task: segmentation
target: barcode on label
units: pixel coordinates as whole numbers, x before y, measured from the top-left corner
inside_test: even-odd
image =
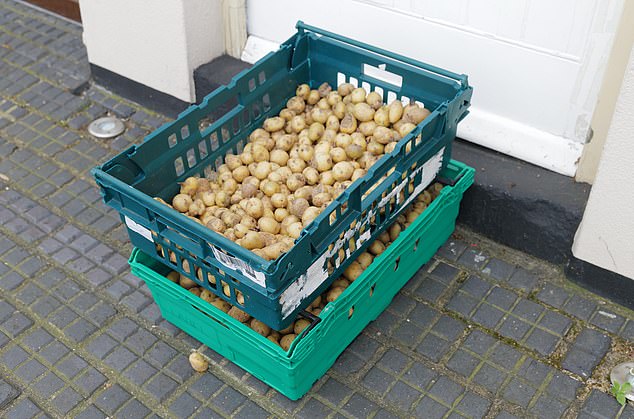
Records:
[[[257,271],[245,262],[238,258],[228,255],[216,247],[210,244],[210,247],[216,259],[223,265],[228,268],[238,271],[257,284],[263,287],[267,286],[264,273]]]

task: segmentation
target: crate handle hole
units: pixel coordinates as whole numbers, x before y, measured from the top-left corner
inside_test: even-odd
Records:
[[[191,306],[198,311],[209,318],[214,321],[228,330],[230,330],[230,329],[226,324],[215,318],[209,314],[192,304]]]
[[[355,308],[354,304],[353,306],[350,307],[348,315],[348,317],[350,320],[352,316],[353,316]]]
[[[400,256],[399,258],[397,258],[395,262],[394,271],[397,271],[399,267],[400,260]]]
[[[416,252],[419,244],[420,239],[417,239],[415,242],[414,246],[413,251]]]
[[[403,81],[403,77],[397,74],[387,71],[386,70],[386,64],[381,64],[376,67],[368,64],[363,64],[363,74],[390,84],[399,88],[402,87]]]
[[[370,298],[371,297],[373,296],[376,284],[373,284],[370,289],[369,294]]]

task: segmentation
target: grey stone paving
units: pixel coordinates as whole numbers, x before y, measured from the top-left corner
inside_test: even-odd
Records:
[[[566,283],[559,269],[459,230],[409,282],[384,313],[359,336],[301,401],[291,401],[163,320],[146,286],[129,272],[127,261],[131,248],[117,213],[104,206],[88,170],[134,143],[167,120],[92,84],[80,27],[10,0],[0,0],[0,417],[289,417],[478,417],[497,418],[528,417],[634,417],[634,408],[620,406],[608,392],[607,369],[634,354],[634,319],[631,312]],[[109,112],[126,119],[126,133],[110,142],[94,140],[84,130],[90,121]],[[192,348],[199,349],[212,360],[209,373],[193,373],[186,358]]]

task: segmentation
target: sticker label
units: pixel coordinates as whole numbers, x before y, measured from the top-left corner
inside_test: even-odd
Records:
[[[265,273],[257,271],[245,262],[235,257],[228,255],[212,244],[209,244],[215,258],[223,265],[228,268],[238,271],[251,280],[262,287],[266,287]]]
[[[343,238],[336,241],[332,250],[326,251],[308,268],[306,273],[302,275],[280,295],[280,302],[282,306],[282,316],[286,317],[298,307],[304,299],[314,292],[328,277],[326,261],[338,252],[358,231],[365,227],[364,231],[356,241],[357,248],[370,239],[372,233],[370,221],[395,195],[400,206],[400,193],[410,181],[422,171],[421,182],[415,187],[414,191],[400,207],[398,213],[416,198],[432,181],[436,177],[442,166],[442,162],[445,148],[442,148],[439,152],[414,171],[385,197],[373,211],[369,211],[366,217],[353,228],[346,231]],[[340,266],[339,257],[335,261],[335,268]],[[350,253],[347,248],[346,256],[350,258]]]
[[[125,223],[129,229],[139,234],[148,240],[152,242],[154,242],[152,235],[150,230],[134,221],[127,216],[124,216]]]

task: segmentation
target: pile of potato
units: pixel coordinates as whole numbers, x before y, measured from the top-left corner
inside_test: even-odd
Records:
[[[325,82],[317,89],[311,89],[306,83],[299,86],[294,97],[290,98],[278,116],[266,119],[261,127],[251,133],[248,141],[240,155],[227,154],[223,164],[207,178],[188,177],[180,186],[180,191],[169,204],[159,198],[155,198],[267,260],[274,260],[291,248],[303,229],[313,220],[344,190],[354,181],[364,176],[369,168],[383,155],[392,151],[399,140],[412,130],[431,113],[414,102],[404,106],[398,99],[387,105],[383,104],[381,95],[376,92],[368,92],[349,83],[341,84],[335,91]]]
[[[368,268],[375,258],[381,254],[392,242],[396,240],[401,232],[416,220],[416,219],[439,194],[443,186],[439,183],[435,183],[422,193],[416,199],[378,239],[371,243],[367,250],[348,266],[341,277],[334,281],[326,291],[315,299],[306,310],[318,317],[327,304],[336,300],[345,290],[354,281]],[[223,299],[203,288],[197,286],[195,282],[177,272],[173,271],[168,274],[167,278],[193,293],[244,324],[281,347],[284,351],[288,351],[292,342],[304,329],[310,325],[310,321],[303,318],[298,318],[286,328],[279,331],[273,330],[265,324],[254,318],[239,308],[230,304]]]

